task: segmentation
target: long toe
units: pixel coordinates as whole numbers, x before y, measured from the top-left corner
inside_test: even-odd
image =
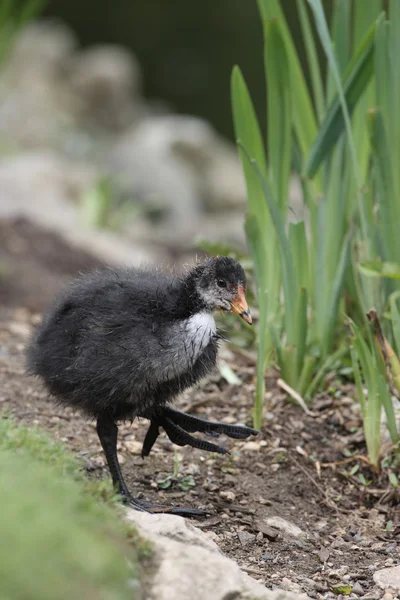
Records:
[[[203,517],[211,513],[205,510],[197,509],[186,507],[179,507],[163,505],[154,504],[149,502],[141,502],[142,510],[154,514],[170,514],[177,515],[189,518],[196,518]]]
[[[149,427],[144,440],[141,454],[142,458],[146,457],[150,454],[151,450],[159,435],[159,422],[152,420]]]
[[[261,433],[260,431],[244,426],[236,426],[225,424],[219,424],[220,428],[220,433],[225,433],[229,437],[236,439],[245,439],[253,435],[257,435]]]
[[[189,433],[197,432],[204,433],[215,437],[222,433],[232,438],[241,439],[245,439],[252,435],[257,435],[261,432],[252,428],[241,426],[230,425],[225,423],[214,422],[199,418],[168,407],[166,407],[164,411],[164,417],[167,418],[182,429]]]
[[[216,431],[204,431],[205,435],[216,438],[220,436],[220,432]]]
[[[142,504],[138,501],[131,497],[129,498],[124,498],[123,502],[131,508],[140,512],[151,512]]]
[[[177,445],[182,446],[188,445],[201,450],[223,454],[229,454],[229,451],[222,447],[207,441],[193,437],[181,427],[168,418],[163,418],[162,425],[167,435],[171,441]]]

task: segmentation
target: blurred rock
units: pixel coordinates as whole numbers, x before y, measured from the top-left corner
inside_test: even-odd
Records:
[[[135,244],[110,231],[92,230],[83,226],[80,209],[80,201],[84,192],[98,179],[98,170],[92,165],[70,160],[54,152],[47,151],[35,152],[24,152],[16,156],[3,158],[0,162],[0,218],[23,217],[59,233],[68,243],[90,252],[100,260],[110,264],[151,264],[162,259],[155,249],[150,249],[146,243]]]
[[[110,45],[102,45],[88,48],[76,53],[70,64],[70,79],[71,89],[78,101],[78,113],[81,123],[87,126],[96,127],[102,127],[112,130],[120,130],[131,125],[133,121],[138,120],[144,108],[141,98],[141,89],[142,79],[139,65],[135,57],[122,47]]]
[[[195,117],[169,117],[168,123],[171,133],[171,150],[185,162],[194,172],[198,178],[204,205],[210,211],[215,212],[226,209],[238,208],[242,209],[246,202],[246,193],[242,171],[239,159],[234,145],[220,137],[207,122]]]
[[[374,573],[373,578],[376,584],[381,588],[389,590],[392,590],[396,592],[400,592],[400,566],[396,566],[394,567],[382,569]]]
[[[223,138],[205,121],[196,117],[168,114],[164,108],[143,100],[140,66],[132,54],[119,46],[105,45],[79,49],[75,36],[65,25],[52,21],[42,21],[28,26],[20,33],[0,75],[0,152],[10,157],[0,162],[0,183],[5,185],[0,191],[0,214],[23,214],[46,226],[64,230],[70,237],[78,234],[77,209],[69,200],[79,200],[96,179],[107,176],[115,193],[115,208],[124,208],[121,233],[141,246],[152,244],[181,252],[193,247],[194,239],[201,237],[217,243],[227,243],[245,249],[243,222],[246,209],[246,193],[242,170],[235,146]],[[291,186],[292,209],[288,218],[300,216],[299,185],[294,179]],[[18,152],[23,152],[20,156],[9,158]]]
[[[76,227],[78,219],[75,203],[81,198],[84,191],[93,184],[98,176],[97,169],[91,165],[72,161],[55,152],[47,150],[24,152],[14,156],[3,158],[0,162],[0,217],[25,216],[45,226],[57,229],[68,229]]]
[[[265,523],[269,526],[279,530],[283,536],[289,539],[292,538],[302,540],[307,540],[307,535],[299,527],[292,523],[278,516],[270,517],[265,519]]]
[[[172,146],[176,139],[174,125],[181,117],[155,117],[145,119],[138,125],[119,138],[111,149],[107,166],[111,174],[118,179],[121,194],[144,205],[150,211],[161,213],[158,226],[154,225],[155,235],[164,240],[180,240],[184,243],[190,243],[197,231],[197,223],[202,211],[200,190],[198,180],[180,157],[173,155]]]
[[[6,74],[10,77],[12,73],[15,78],[28,77],[42,73],[50,74],[54,77],[59,77],[61,72],[66,66],[68,59],[78,44],[76,36],[69,27],[58,21],[52,20],[44,20],[31,23],[21,30],[16,39],[9,57],[6,63]]]
[[[227,223],[234,222],[233,213],[240,216],[241,230],[245,200],[245,193],[240,164],[233,146],[221,140],[209,125],[199,118],[171,115],[148,117],[117,140],[110,153],[107,163],[110,173],[117,174],[122,194],[142,203],[150,210],[158,208],[161,213],[160,226],[155,228],[159,240],[177,240],[177,232],[182,242],[187,243],[202,229],[212,228],[215,213],[222,217],[216,228],[216,239],[227,241]],[[209,222],[201,217],[211,210]]]
[[[0,83],[0,132],[3,150],[13,150],[21,147],[57,147],[60,142],[60,130],[66,131],[73,126],[73,102],[63,85],[64,70],[68,59],[76,44],[75,37],[69,29],[56,22],[41,22],[32,24],[23,29],[17,38],[10,55],[2,69]]]

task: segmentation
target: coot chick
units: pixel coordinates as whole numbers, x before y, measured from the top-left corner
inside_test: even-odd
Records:
[[[154,270],[130,269],[105,269],[79,278],[54,302],[35,334],[28,350],[28,367],[30,372],[42,377],[48,390],[58,402],[81,409],[97,420],[97,431],[115,486],[127,502],[135,509],[197,516],[203,512],[189,509],[158,507],[135,500],[124,482],[117,456],[117,421],[142,417],[151,421],[143,444],[142,457],[149,455],[162,427],[171,441],[180,446],[189,445],[209,452],[226,453],[224,448],[189,434],[197,432],[218,436],[221,432],[232,438],[244,439],[259,432],[251,428],[210,422],[171,408],[168,404],[176,395],[195,383],[215,366],[219,336],[212,313],[215,308],[234,312],[251,325],[252,320],[245,297],[246,277],[242,267],[230,257],[216,257],[194,267],[185,275],[179,276]]]

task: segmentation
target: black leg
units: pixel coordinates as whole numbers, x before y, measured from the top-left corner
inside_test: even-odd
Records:
[[[212,422],[196,417],[177,410],[166,407],[164,413],[168,418],[187,432],[213,433],[217,435],[222,433],[232,438],[241,439],[245,439],[251,435],[256,435],[260,433],[259,431],[248,427],[231,425],[222,423]]]
[[[98,417],[97,424],[97,432],[104,452],[114,485],[122,496],[125,503],[130,504],[130,506],[136,510],[154,513],[166,513],[192,517],[204,516],[206,513],[200,510],[187,508],[160,506],[145,502],[140,502],[132,497],[125,483],[120,467],[117,454],[117,446],[118,428],[113,419],[108,414],[104,413]]]
[[[156,420],[151,420],[150,425],[145,437],[143,444],[141,456],[143,458],[149,455],[151,450],[159,435],[159,429],[160,423]]]
[[[229,454],[229,451],[222,447],[204,440],[198,439],[192,436],[186,431],[166,416],[161,422],[164,429],[170,440],[177,445],[181,446],[188,445],[192,447],[211,452],[214,452],[222,454]]]
[[[97,433],[103,449],[114,485],[122,496],[125,502],[130,504],[134,508],[142,511],[144,510],[138,502],[132,498],[124,480],[119,463],[117,453],[117,446],[118,428],[113,419],[106,413],[104,413],[98,417],[97,424]]]

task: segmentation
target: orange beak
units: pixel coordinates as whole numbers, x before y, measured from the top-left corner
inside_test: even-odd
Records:
[[[252,319],[250,311],[245,297],[245,293],[243,287],[239,285],[238,289],[238,293],[237,297],[231,304],[231,311],[239,315],[246,322],[251,325],[252,323]]]

